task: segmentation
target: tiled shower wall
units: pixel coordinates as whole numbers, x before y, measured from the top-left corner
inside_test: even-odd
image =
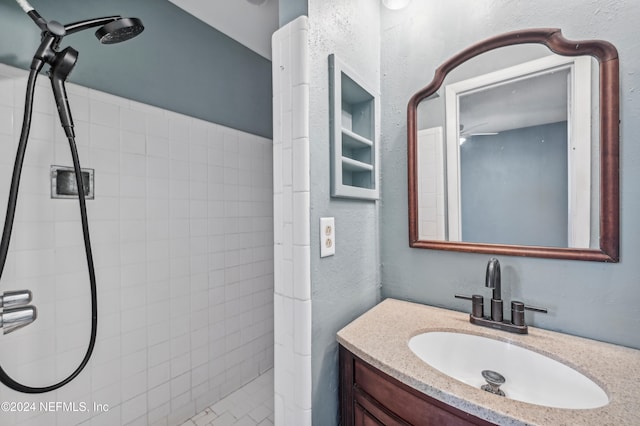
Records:
[[[97,276],[99,327],[94,355],[85,370],[72,382],[56,392],[39,395],[19,394],[0,384],[0,401],[14,403],[15,410],[0,412],[1,424],[57,425],[177,424],[273,367],[273,227],[272,142],[267,139],[81,87],[68,85],[82,166],[95,169],[95,199],[87,202]],[[62,133],[47,78],[41,77],[36,94],[35,112],[23,175],[10,254],[0,284],[0,290],[31,288],[39,316],[35,323],[10,335],[0,336],[0,365],[11,377],[32,386],[45,386],[63,379],[78,365],[87,348],[90,326],[90,298],[77,200],[50,200],[49,165],[71,165],[68,145]],[[0,200],[6,200],[22,117],[27,73],[0,64]]]
[[[418,131],[417,146],[418,178],[418,193],[419,223],[418,228],[420,240],[441,240],[446,239],[445,228],[446,221],[444,168],[445,158],[443,147],[443,127],[435,127]]]

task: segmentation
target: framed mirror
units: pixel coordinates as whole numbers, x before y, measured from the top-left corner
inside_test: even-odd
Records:
[[[502,34],[470,46],[441,65],[430,83],[411,98],[408,105],[408,185],[410,246],[416,248],[593,261],[618,262],[619,256],[619,70],[617,49],[611,44],[600,40],[572,41],[564,38],[559,29],[530,29]]]

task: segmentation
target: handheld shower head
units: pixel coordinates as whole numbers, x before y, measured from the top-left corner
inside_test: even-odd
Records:
[[[139,34],[144,28],[141,21],[135,18],[124,19],[119,16],[113,16],[91,19],[64,25],[54,21],[47,21],[29,4],[28,0],[16,0],[41,31],[41,42],[33,58],[27,84],[23,122],[15,160],[3,230],[0,240],[0,277],[5,267],[15,215],[21,173],[33,115],[34,94],[38,76],[45,64],[50,65],[49,74],[61,122],[68,140],[78,189],[78,198],[91,295],[91,328],[88,347],[82,360],[75,370],[63,380],[48,386],[38,387],[27,386],[14,380],[0,367],[0,382],[16,391],[26,393],[43,393],[53,391],[60,388],[76,378],[88,364],[95,347],[98,323],[98,304],[96,278],[91,245],[85,200],[82,171],[76,146],[72,119],[65,87],[65,81],[77,62],[78,53],[75,49],[68,47],[60,51],[60,43],[65,36],[91,28],[101,27],[95,34],[102,43],[113,43],[126,40]],[[37,314],[33,305],[21,306],[32,298],[30,292],[20,291],[0,294],[0,328],[4,334],[18,329],[34,321]]]
[[[56,103],[62,127],[68,137],[74,137],[74,126],[65,86],[64,83],[76,64],[78,57],[78,52],[70,46],[56,54],[50,66],[49,74]]]
[[[102,44],[113,44],[128,40],[140,34],[144,29],[144,27],[141,20],[137,18],[121,18],[106,24],[96,31],[95,35]]]

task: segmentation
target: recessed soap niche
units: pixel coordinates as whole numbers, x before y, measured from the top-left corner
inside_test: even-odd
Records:
[[[379,107],[379,97],[376,92],[359,78],[355,71],[333,54],[329,56],[330,92],[331,160],[331,196],[336,197],[375,200],[379,199],[378,172],[377,136]]]
[[[74,168],[64,166],[52,165],[50,169],[51,183],[51,199],[78,199],[78,188],[75,175]],[[82,168],[81,170],[84,192],[86,200],[94,199],[94,169]]]

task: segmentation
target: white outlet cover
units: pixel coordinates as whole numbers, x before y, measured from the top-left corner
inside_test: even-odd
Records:
[[[324,257],[333,256],[335,253],[335,217],[326,217],[324,218],[320,218],[320,258]]]

